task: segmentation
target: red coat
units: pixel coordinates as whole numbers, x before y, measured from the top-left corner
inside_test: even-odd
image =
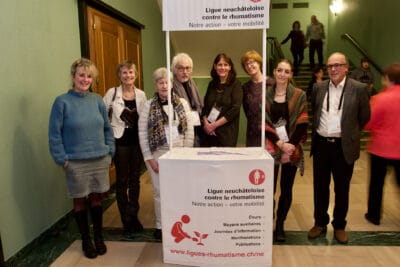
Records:
[[[370,131],[371,135],[367,148],[367,151],[375,155],[390,159],[400,159],[400,85],[394,85],[386,88],[376,95],[372,97],[370,101],[371,109],[371,116],[370,120],[365,127],[366,130]]]

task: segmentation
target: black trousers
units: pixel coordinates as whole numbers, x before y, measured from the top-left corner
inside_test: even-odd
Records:
[[[304,48],[292,48],[291,51],[293,58],[294,74],[297,75],[299,67],[299,66],[302,62],[304,58]]]
[[[296,166],[291,165],[291,163],[285,163],[287,164],[275,165],[274,168],[274,193],[275,195],[277,185],[279,166],[281,166],[280,190],[280,195],[278,203],[277,216],[277,222],[284,222],[286,218],[292,202],[292,191],[297,168]]]
[[[310,39],[309,48],[309,57],[310,67],[313,68],[315,67],[315,62],[314,58],[315,50],[317,53],[319,66],[323,66],[323,44],[322,40],[316,40]]]
[[[139,208],[140,177],[140,174],[143,158],[139,144],[131,146],[117,146],[114,159],[116,170],[116,195],[117,203],[120,213],[124,229],[129,230],[134,219],[136,219]]]
[[[346,163],[343,153],[340,137],[333,142],[328,141],[328,139],[318,136],[316,139],[316,148],[313,155],[313,177],[314,199],[314,213],[315,225],[321,226],[325,226],[329,223],[330,219],[328,212],[330,196],[330,187],[331,175],[333,175],[335,199],[332,224],[335,229],[344,229],[346,225],[346,218],[348,210],[349,200],[349,193],[350,183],[354,167],[354,163],[350,164]]]
[[[372,218],[380,220],[381,216],[382,201],[384,182],[387,172],[387,166],[394,166],[395,176],[398,184],[400,187],[400,160],[395,160],[384,158],[370,153],[370,182],[369,186],[368,207],[368,215]]]

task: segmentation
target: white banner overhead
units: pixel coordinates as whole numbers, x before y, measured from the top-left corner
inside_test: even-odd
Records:
[[[163,0],[163,31],[190,31],[227,30],[250,29],[265,29],[269,27],[269,0]]]

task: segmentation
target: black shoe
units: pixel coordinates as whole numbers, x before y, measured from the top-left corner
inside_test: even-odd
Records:
[[[367,213],[366,212],[365,217],[370,223],[371,223],[375,225],[380,225],[380,219],[372,217]]]
[[[144,228],[143,227],[143,226],[140,221],[136,218],[132,223],[132,228],[131,228],[133,232],[142,232]]]
[[[277,224],[275,230],[274,234],[274,238],[276,242],[285,242],[285,234],[283,224]]]
[[[91,259],[96,258],[98,254],[95,247],[90,239],[84,239],[86,240],[82,240],[82,249],[86,257]]]
[[[162,240],[162,230],[160,229],[155,229],[154,234],[153,232],[153,237],[157,240],[163,241]]]
[[[97,239],[95,236],[94,240],[95,239],[94,241],[96,249],[98,255],[104,255],[107,251],[106,245],[105,244],[102,238],[98,237]]]
[[[123,230],[122,236],[122,240],[126,241],[130,241],[133,240],[133,236],[131,232],[131,231],[124,229],[126,230]]]

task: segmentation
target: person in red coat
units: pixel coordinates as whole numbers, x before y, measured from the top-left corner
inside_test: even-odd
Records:
[[[388,65],[384,71],[382,80],[385,87],[381,92],[371,98],[370,102],[371,108],[371,119],[364,128],[369,131],[371,135],[367,148],[370,158],[370,180],[368,202],[368,210],[365,217],[368,221],[376,225],[380,225],[382,204],[383,186],[387,171],[387,166],[393,165],[397,182],[400,186],[400,144],[398,140],[400,133],[400,104],[400,62]]]

